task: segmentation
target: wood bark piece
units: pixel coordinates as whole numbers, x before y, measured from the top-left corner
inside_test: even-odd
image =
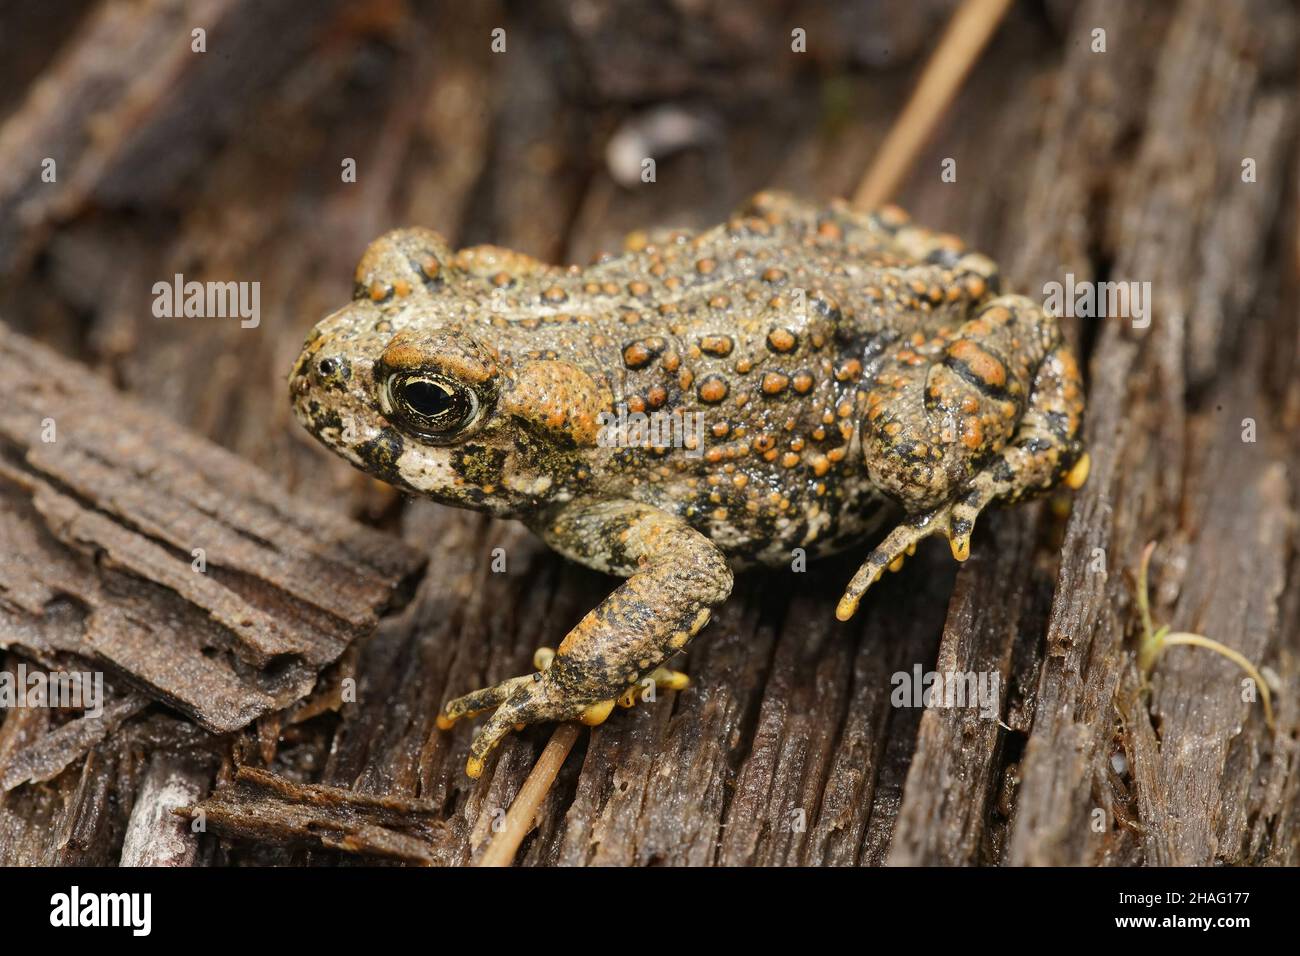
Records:
[[[105,706],[99,717],[83,716],[68,721],[7,756],[0,766],[0,793],[25,783],[40,783],[54,778],[120,726],[126,720],[143,710],[149,703],[144,696],[133,694]]]
[[[1219,219],[1208,211],[1238,207],[1243,189],[1259,184],[1274,203],[1283,183],[1277,172],[1268,183],[1242,184],[1238,157],[1247,148],[1241,137],[1222,137],[1223,128],[1239,129],[1240,111],[1262,111],[1250,149],[1268,157],[1294,143],[1295,110],[1277,118],[1265,73],[1242,60],[1241,51],[1266,46],[1265,33],[1283,9],[1267,3],[1251,4],[1251,16],[1197,0],[1177,6],[1161,46],[1136,152],[1111,211],[1109,230],[1096,238],[1110,254],[1110,278],[1149,280],[1153,295],[1150,327],[1106,319],[1092,356],[1088,432],[1094,472],[1077,498],[1063,549],[1033,727],[1020,768],[1021,782],[1006,860],[1014,864],[1090,864],[1109,859],[1120,833],[1124,787],[1135,788],[1146,862],[1245,862],[1248,843],[1212,840],[1219,805],[1230,807],[1238,835],[1265,796],[1238,792],[1241,777],[1225,771],[1227,739],[1239,736],[1245,704],[1222,701],[1226,661],[1192,659],[1181,649],[1175,665],[1192,669],[1183,705],[1198,715],[1153,733],[1145,707],[1121,694],[1131,662],[1131,597],[1124,575],[1149,539],[1176,556],[1172,566],[1189,569],[1188,543],[1199,540],[1194,587],[1201,595],[1200,612],[1218,624],[1217,638],[1265,663],[1271,643],[1295,647],[1296,625],[1274,626],[1278,576],[1293,542],[1275,529],[1294,527],[1294,504],[1270,475],[1289,455],[1276,438],[1271,398],[1257,388],[1257,369],[1274,333],[1235,302],[1240,281],[1226,277],[1221,266],[1236,255],[1226,227],[1241,227],[1243,215]],[[1245,764],[1274,774],[1282,754],[1266,759],[1261,720],[1233,746]],[[1219,395],[1199,408],[1187,400],[1188,388],[1200,374],[1213,374],[1234,398],[1231,404]],[[1248,409],[1260,427],[1258,444],[1242,443],[1241,422]],[[1253,622],[1208,610],[1220,605],[1254,608]],[[1250,219],[1251,247],[1263,244],[1267,219]],[[1278,827],[1289,815],[1272,805],[1264,827]],[[1127,780],[1112,775],[1118,755],[1128,756]],[[1262,278],[1268,269],[1237,267]],[[1268,502],[1259,508],[1239,497]]]
[[[109,668],[147,696],[184,712],[212,732],[229,732],[307,695],[321,669],[336,659],[350,641],[372,630],[381,612],[398,597],[399,586],[422,567],[423,558],[399,542],[352,524],[339,515],[299,503],[258,470],[122,397],[80,367],[0,326],[0,543],[0,646],[20,649],[34,657],[73,653],[92,669]]]
[[[1043,622],[1029,618],[1035,582],[1030,561],[1036,513],[1029,512],[987,521],[986,550],[972,559],[958,576],[934,670],[943,680],[954,682],[952,704],[943,703],[924,712],[888,859],[890,865],[970,865],[987,861],[988,822],[994,812],[1003,734],[1000,726],[1010,694],[1013,650],[1022,628],[1040,635]],[[978,698],[982,679],[991,699],[991,707]]]
[[[207,792],[211,769],[198,760],[156,752],[152,757],[135,802],[124,839],[120,864],[124,866],[160,866],[179,867],[196,865],[199,847],[198,836],[174,810],[199,801]]]
[[[430,802],[391,797],[376,797],[327,786],[299,784],[265,771],[247,767],[239,769],[231,786],[221,789],[199,804],[176,808],[178,814],[222,836],[252,841],[262,845],[316,847],[425,865],[443,862],[440,850],[444,826],[437,810]]]
[[[1149,861],[1162,865],[1213,865],[1227,853],[1251,861],[1271,842],[1274,829],[1285,810],[1278,787],[1294,771],[1294,689],[1285,688],[1291,702],[1275,735],[1266,729],[1258,692],[1250,694],[1237,665],[1203,649],[1180,647],[1167,650],[1155,668],[1149,718],[1158,728],[1159,750],[1139,750],[1138,759],[1156,762],[1154,786],[1137,791],[1142,818],[1162,821],[1147,831],[1143,842]],[[1198,428],[1197,458],[1187,492],[1204,520],[1162,558],[1161,592],[1177,587],[1177,606],[1161,618],[1180,630],[1226,638],[1232,647],[1252,661],[1269,662],[1283,630],[1278,607],[1286,581],[1289,540],[1296,522],[1279,447],[1271,433],[1252,446],[1241,441],[1241,420],[1260,409],[1259,395],[1245,382],[1238,382],[1232,393],[1219,396],[1226,414]],[[1240,551],[1232,565],[1224,566],[1219,559],[1224,541],[1240,542]]]

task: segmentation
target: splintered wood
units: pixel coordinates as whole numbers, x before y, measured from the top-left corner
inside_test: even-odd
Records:
[[[450,862],[444,848],[450,842],[439,809],[427,801],[371,796],[339,788],[300,784],[254,768],[240,768],[232,784],[199,804],[175,808],[177,814],[223,837],[250,839],[267,846],[331,849],[422,865]]]
[[[111,697],[103,719],[65,724],[54,734],[68,753],[80,752],[150,700],[180,712],[213,733],[228,733],[306,696],[351,641],[374,630],[380,614],[424,563],[414,550],[330,512],[298,503],[267,474],[122,397],[87,370],[0,326],[0,621],[0,644],[52,669],[107,672]],[[6,788],[40,773],[11,773],[17,761],[2,774]]]

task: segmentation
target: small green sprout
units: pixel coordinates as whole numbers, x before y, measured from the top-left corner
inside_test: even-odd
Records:
[[[1269,685],[1252,662],[1237,651],[1219,642],[1201,635],[1183,632],[1170,632],[1169,625],[1163,625],[1153,632],[1148,593],[1148,570],[1150,560],[1155,548],[1155,542],[1150,542],[1144,549],[1138,570],[1137,599],[1142,618],[1143,636],[1138,650],[1137,663],[1145,684],[1164,650],[1169,646],[1178,645],[1196,646],[1208,649],[1234,662],[1245,671],[1259,689],[1267,724],[1271,731],[1275,729]]]

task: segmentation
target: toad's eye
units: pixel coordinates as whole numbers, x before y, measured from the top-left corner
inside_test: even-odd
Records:
[[[433,439],[450,439],[476,418],[479,408],[479,401],[474,391],[462,383],[442,376],[429,373],[392,374],[386,381],[387,403],[402,425],[418,435]]]

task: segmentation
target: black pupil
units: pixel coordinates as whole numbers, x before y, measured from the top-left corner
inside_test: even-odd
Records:
[[[403,391],[403,399],[416,413],[428,418],[435,418],[449,411],[453,406],[453,397],[449,390],[437,384],[425,381],[415,380],[407,383]]]

